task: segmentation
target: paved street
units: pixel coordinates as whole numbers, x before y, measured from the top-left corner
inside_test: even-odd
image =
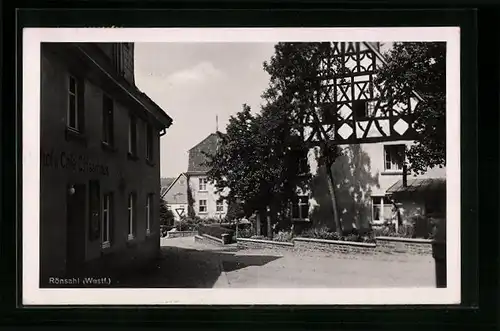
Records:
[[[120,286],[131,287],[215,288],[263,288],[267,287],[278,288],[349,287],[367,288],[382,287],[434,287],[434,262],[432,257],[393,255],[352,257],[348,255],[337,255],[320,252],[305,252],[301,253],[276,251],[268,249],[238,250],[234,247],[220,247],[209,244],[195,243],[193,237],[186,238],[162,239],[162,257],[153,268],[147,270],[139,277],[121,280]]]

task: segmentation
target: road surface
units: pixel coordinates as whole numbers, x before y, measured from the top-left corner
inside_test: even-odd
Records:
[[[268,249],[237,250],[234,246],[224,247],[195,242],[193,237],[161,239],[162,256],[153,267],[139,276],[121,280],[121,287],[193,288],[340,288],[429,287],[435,287],[434,272],[434,261],[431,256],[388,255],[376,256],[343,255],[320,252],[286,252]]]

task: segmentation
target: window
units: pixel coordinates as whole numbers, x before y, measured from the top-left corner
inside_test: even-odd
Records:
[[[106,248],[110,247],[110,229],[112,217],[112,194],[104,194],[103,197],[102,212],[101,235],[101,242],[102,248]]]
[[[363,100],[356,100],[352,102],[352,110],[357,120],[366,120],[368,116],[367,107],[367,102]]]
[[[102,102],[103,110],[103,142],[109,145],[113,145],[114,136],[113,121],[113,117],[114,107],[113,100],[107,96],[103,94],[103,104]]]
[[[298,196],[292,203],[292,219],[305,220],[309,219],[308,218],[309,208],[309,200],[308,196]]]
[[[207,211],[207,200],[199,200],[199,213],[207,213],[208,209]]]
[[[135,196],[134,192],[129,194],[128,205],[128,240],[130,240],[134,239],[135,235],[135,207]]]
[[[384,145],[385,163],[385,171],[400,171],[403,169],[403,165],[405,152],[405,145]]]
[[[377,224],[378,223],[383,223],[387,220],[391,220],[393,215],[393,205],[388,199],[384,199],[384,197],[372,197],[372,221]]]
[[[151,125],[147,124],[146,125],[146,159],[150,161],[154,160],[153,159],[153,129]]]
[[[131,115],[130,114],[129,121],[129,154],[133,156],[136,156],[137,152],[137,120],[135,116]]]
[[[152,207],[153,199],[153,194],[149,194],[147,195],[146,208],[146,235],[149,235],[151,232],[151,222],[153,218],[152,214],[153,212],[153,205]]]
[[[80,132],[83,132],[84,125],[83,120],[83,82],[73,76],[69,75],[68,78],[68,97],[67,120],[67,127],[72,130]]]
[[[216,204],[216,212],[223,212],[224,210],[224,208],[223,201],[217,201]]]
[[[199,191],[206,191],[207,189],[207,178],[199,178]]]

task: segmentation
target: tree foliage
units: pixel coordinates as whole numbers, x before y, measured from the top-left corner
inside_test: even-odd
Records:
[[[165,200],[161,198],[160,197],[160,202],[159,215],[160,225],[166,226],[170,226],[174,224],[174,215],[172,211],[167,208],[167,204]]]
[[[278,100],[267,105],[257,114],[252,114],[250,106],[244,105],[242,110],[230,118],[225,134],[219,133],[220,139],[217,152],[209,157],[208,165],[211,169],[208,173],[209,179],[230,203],[242,203],[246,215],[270,205],[284,205],[294,196],[297,186],[301,186],[308,180],[307,176],[299,176],[309,171],[303,168],[307,152],[302,144],[299,136],[291,132],[288,114],[281,106]]]
[[[445,166],[446,162],[446,42],[406,42],[404,43],[394,43],[393,47],[385,56],[388,63],[377,72],[377,83],[384,83],[390,90],[389,94],[396,102],[405,101],[413,90],[422,98],[414,126],[419,134],[418,140],[411,146],[407,152],[410,170],[416,174],[423,173],[429,168]]]
[[[294,127],[299,131],[304,130],[305,125],[320,133],[318,137],[320,141],[321,155],[318,161],[327,168],[328,186],[332,204],[335,229],[338,233],[342,233],[342,225],[338,216],[335,194],[335,180],[331,168],[336,159],[340,154],[340,150],[331,140],[325,132],[322,123],[323,110],[319,98],[320,85],[321,81],[319,78],[321,74],[333,74],[333,66],[324,72],[320,72],[320,62],[322,58],[332,57],[331,43],[278,43],[275,47],[275,52],[270,61],[264,63],[264,70],[271,76],[269,87],[262,96],[272,102],[280,99],[282,104],[286,105],[285,110]],[[310,119],[306,124],[306,119]]]

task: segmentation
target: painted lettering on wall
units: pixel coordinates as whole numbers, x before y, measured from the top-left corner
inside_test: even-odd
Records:
[[[94,160],[90,160],[87,156],[64,151],[55,153],[52,149],[50,152],[41,151],[41,166],[47,168],[60,169],[83,173],[95,173],[106,176],[109,176],[109,169],[107,165],[101,163]]]

